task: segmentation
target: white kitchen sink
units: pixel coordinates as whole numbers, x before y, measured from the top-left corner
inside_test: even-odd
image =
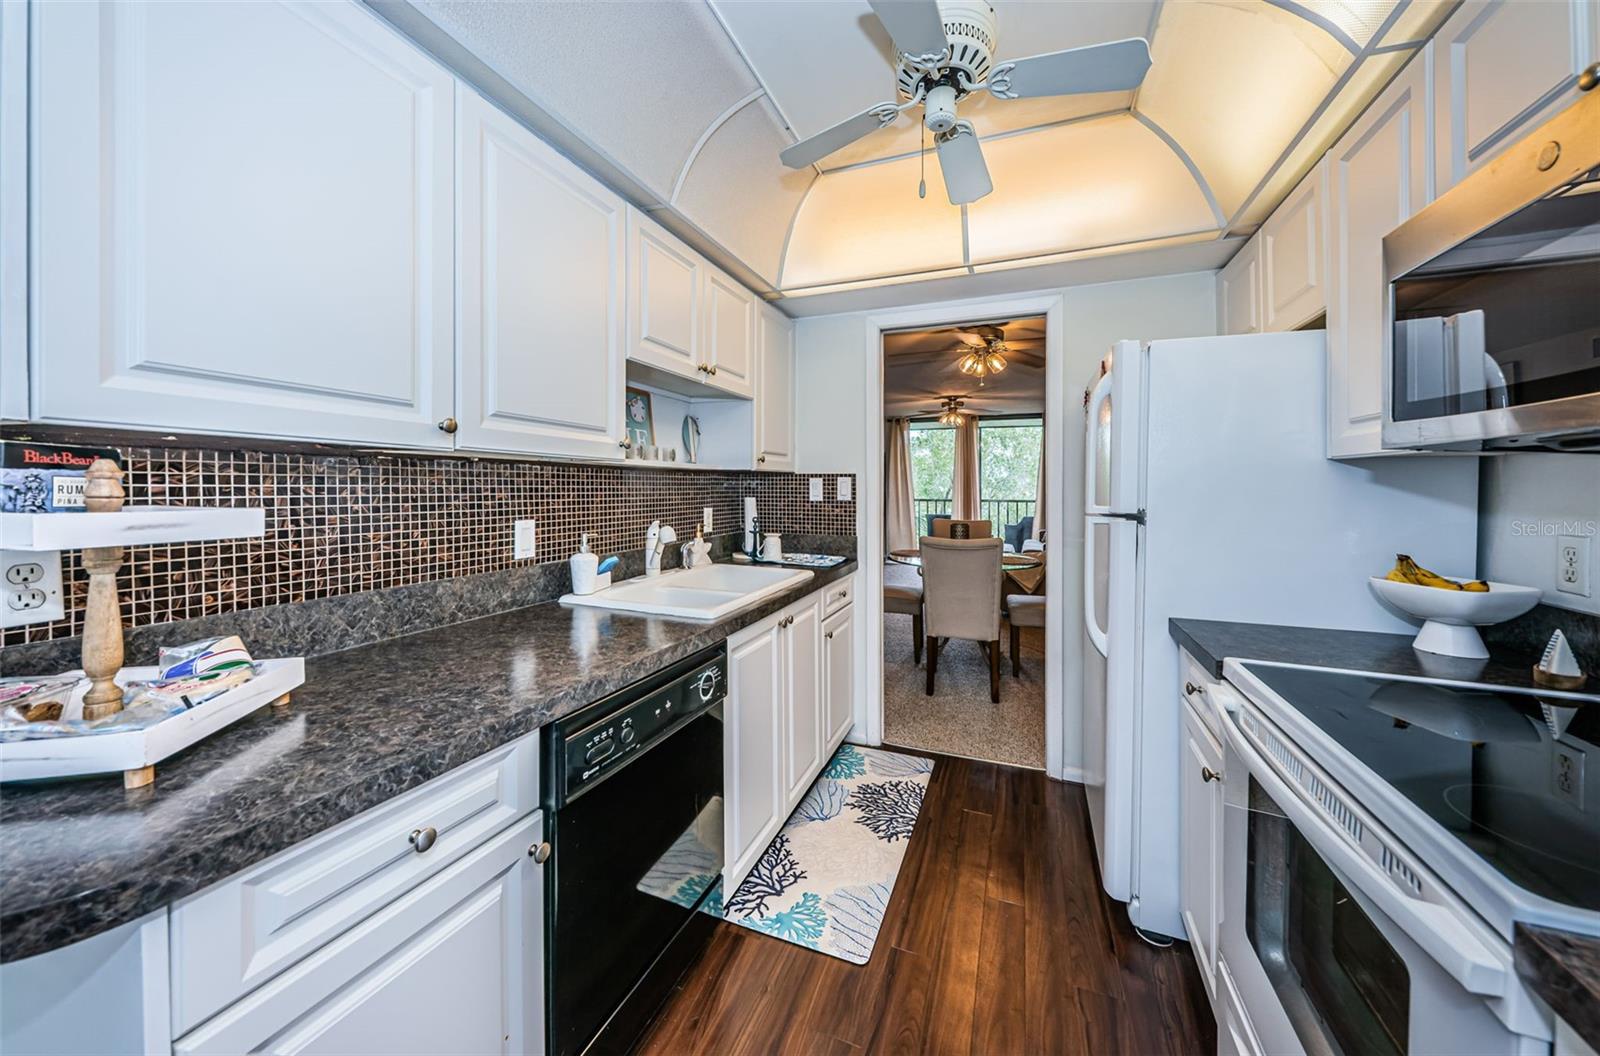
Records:
[[[560,600],[563,605],[593,607],[627,612],[705,620],[716,620],[740,611],[813,578],[812,570],[723,564],[715,564],[691,570],[671,570],[654,577],[636,577],[590,595],[565,594]]]

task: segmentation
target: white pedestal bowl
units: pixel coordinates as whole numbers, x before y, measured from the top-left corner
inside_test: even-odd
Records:
[[[1415,649],[1440,655],[1484,660],[1490,656],[1477,629],[1521,616],[1541,601],[1542,591],[1536,588],[1489,581],[1489,591],[1479,592],[1446,589],[1393,581],[1382,577],[1371,577],[1370,582],[1375,593],[1393,607],[1425,621],[1414,642]]]

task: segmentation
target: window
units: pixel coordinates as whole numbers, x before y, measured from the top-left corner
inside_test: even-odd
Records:
[[[1019,523],[1023,518],[1034,515],[1043,438],[1043,422],[1037,418],[981,419],[979,435],[981,518],[991,520],[998,535],[1001,526]]]
[[[953,477],[955,429],[931,422],[912,422],[909,441],[915,514],[918,532],[931,531],[926,521],[930,515],[950,515]]]

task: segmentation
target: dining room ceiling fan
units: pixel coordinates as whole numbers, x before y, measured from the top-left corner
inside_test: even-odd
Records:
[[[998,43],[997,16],[987,0],[867,0],[890,36],[898,55],[896,74],[899,101],[879,103],[780,152],[780,160],[790,168],[803,168],[894,122],[900,114],[921,105],[925,129],[932,133],[949,200],[954,205],[968,204],[990,193],[993,187],[973,124],[957,115],[959,101],[985,89],[1000,100],[1130,90],[1140,85],[1151,64],[1147,40],[1131,38],[994,63]]]

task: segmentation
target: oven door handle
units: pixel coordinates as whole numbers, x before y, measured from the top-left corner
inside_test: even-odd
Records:
[[[1308,804],[1299,791],[1281,778],[1247,739],[1231,709],[1217,709],[1230,745],[1250,772],[1317,851],[1355,881],[1360,890],[1386,914],[1468,992],[1488,996],[1504,996],[1511,967],[1445,907],[1405,896],[1375,864],[1353,847]]]

